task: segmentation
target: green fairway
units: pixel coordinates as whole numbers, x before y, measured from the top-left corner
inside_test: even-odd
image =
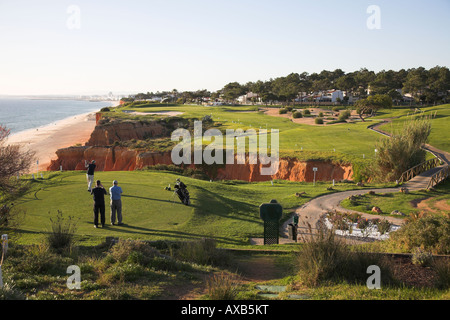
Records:
[[[416,113],[408,108],[393,109],[389,112],[385,110],[376,117],[376,119],[380,119],[394,117],[398,117],[389,124],[382,125],[381,129],[390,132],[394,132],[400,130],[405,121],[412,118],[423,115],[430,116],[432,117],[432,128],[429,140],[429,144],[439,149],[450,152],[450,132],[449,128],[450,120],[450,104],[441,105],[421,108],[420,111]]]
[[[84,172],[75,172],[51,173],[51,178],[45,177],[32,183],[30,191],[14,201],[17,209],[24,209],[26,216],[17,233],[17,241],[21,243],[35,243],[42,241],[44,234],[50,230],[50,217],[55,217],[58,211],[62,211],[64,217],[73,217],[77,223],[76,239],[87,245],[99,243],[109,236],[124,238],[159,240],[178,240],[208,238],[213,238],[222,246],[240,246],[249,244],[249,237],[263,237],[263,223],[259,216],[259,205],[275,198],[284,208],[284,220],[292,213],[291,209],[300,206],[318,195],[357,188],[353,183],[336,184],[333,190],[327,190],[329,183],[303,183],[283,181],[252,183],[247,183],[234,181],[212,182],[181,177],[190,190],[192,206],[184,206],[172,192],[163,189],[170,184],[173,187],[177,175],[171,173],[151,171],[109,172],[98,172],[94,179],[100,179],[105,187],[110,187],[116,178],[123,190],[123,226],[110,226],[108,204],[106,210],[106,227],[95,229],[93,225],[92,197],[87,191],[87,186]],[[298,192],[307,192],[301,198],[294,195]]]
[[[348,161],[363,159],[372,159],[375,155],[374,150],[375,142],[383,137],[367,128],[373,121],[346,123],[324,126],[318,126],[294,123],[290,119],[266,115],[261,111],[257,111],[257,106],[245,106],[233,107],[219,106],[211,107],[188,105],[175,105],[165,106],[161,104],[144,104],[140,106],[122,107],[105,114],[113,117],[143,119],[159,118],[163,115],[129,115],[123,111],[132,111],[148,113],[157,112],[182,112],[176,117],[201,119],[209,114],[219,126],[218,128],[223,132],[227,129],[256,129],[278,129],[280,133],[280,156],[293,157],[303,160],[318,158]]]

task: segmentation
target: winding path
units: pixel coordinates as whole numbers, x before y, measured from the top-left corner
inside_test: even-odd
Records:
[[[330,211],[337,211],[351,213],[356,211],[343,208],[339,203],[352,195],[364,194],[373,191],[377,193],[387,193],[400,192],[400,187],[393,188],[386,188],[362,189],[339,192],[321,196],[313,199],[297,209],[294,214],[299,217],[298,232],[298,240],[301,240],[301,234],[310,234],[309,229],[313,232],[317,229],[316,224],[324,214]],[[410,191],[417,191],[422,189],[426,189],[431,176],[445,166],[450,164],[450,153],[438,149],[427,144],[424,149],[440,157],[446,164],[436,167],[416,176],[401,186],[406,188]],[[382,122],[368,128],[381,134],[388,135],[390,134],[378,128],[381,125],[391,121],[387,119]],[[401,225],[404,221],[403,219],[391,217],[382,217],[396,225]],[[288,236],[288,225],[293,221],[290,219],[284,223],[282,230],[284,238]],[[383,218],[378,215],[368,214],[359,212],[363,217],[372,218]]]

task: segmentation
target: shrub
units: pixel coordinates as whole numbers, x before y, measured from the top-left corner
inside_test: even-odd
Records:
[[[450,220],[442,216],[427,216],[413,221],[410,221],[405,224],[398,230],[390,234],[390,241],[393,246],[410,252],[416,247],[420,247],[435,254],[450,254]]]
[[[315,124],[323,124],[324,123],[323,118],[315,118]]]
[[[420,248],[415,248],[412,255],[411,260],[414,265],[425,266],[429,266],[432,261],[432,257],[431,253],[425,251]]]
[[[110,108],[106,107],[104,107],[100,109],[100,112],[109,112],[110,110]]]
[[[302,118],[303,117],[301,112],[299,111],[297,111],[293,113],[293,118]]]
[[[323,118],[324,117],[323,112],[320,112],[318,115],[318,117]]]
[[[145,265],[149,263],[151,259],[152,259],[160,253],[144,241],[134,240],[121,240],[112,247],[109,251],[108,255],[114,259],[114,261],[132,263]]]
[[[311,114],[310,110],[306,109],[305,109],[303,113],[306,115],[310,115]]]
[[[285,108],[282,108],[279,110],[279,114],[285,114],[289,111]]]
[[[339,115],[338,120],[342,120],[340,121],[348,119],[350,117],[351,113],[351,112],[347,110],[342,112]]]
[[[438,260],[433,263],[433,269],[435,270],[436,276],[435,280],[436,286],[440,289],[441,289],[445,290],[450,288],[450,260],[443,258],[445,259]]]
[[[336,237],[333,231],[327,229],[322,222],[318,224],[318,229],[316,234],[304,239],[305,243],[300,248],[296,259],[298,267],[298,271],[301,281],[308,286],[316,286],[324,282],[330,281],[339,282],[343,280],[353,283],[365,283],[367,280],[367,266],[374,265],[380,266],[383,284],[392,281],[390,264],[380,255],[376,255],[361,251],[352,251],[350,247]]]
[[[380,233],[382,235],[389,232],[392,226],[392,223],[385,219],[378,221],[376,223],[378,230]]]
[[[232,276],[226,274],[222,272],[222,273],[211,276],[207,281],[207,289],[210,300],[235,300],[238,292],[237,285]]]
[[[424,161],[427,153],[422,148],[423,144],[427,142],[431,129],[431,120],[425,118],[423,119],[417,119],[406,122],[404,126],[400,132],[396,132],[388,139],[382,138],[376,145],[377,153],[376,162],[379,170],[378,177],[380,180],[393,181],[400,178],[403,172]]]
[[[2,288],[0,288],[0,300],[26,300],[26,296],[21,292],[15,288],[15,285],[9,282],[6,282]]]
[[[47,241],[50,248],[58,252],[72,248],[74,234],[76,230],[76,223],[70,215],[66,220],[63,216],[62,212],[58,209],[56,217],[50,218],[51,224],[51,230],[47,236]]]

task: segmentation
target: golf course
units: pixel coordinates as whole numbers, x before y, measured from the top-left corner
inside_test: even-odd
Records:
[[[403,256],[397,256],[389,267],[379,260],[369,262],[384,266],[389,274],[383,292],[364,289],[365,274],[330,276],[333,281],[315,290],[311,289],[319,279],[309,278],[315,273],[308,269],[308,263],[304,258],[313,242],[301,234],[298,241],[286,240],[284,226],[292,222],[297,210],[316,198],[345,191],[374,189],[394,187],[396,182],[378,182],[372,178],[357,184],[358,171],[376,161],[375,147],[378,141],[389,138],[367,128],[388,119],[382,130],[393,132],[401,129],[403,122],[418,115],[431,114],[432,128],[428,143],[445,151],[450,152],[448,126],[450,119],[450,105],[424,107],[418,112],[404,106],[382,111],[364,121],[355,116],[339,123],[318,125],[294,122],[290,111],[283,117],[266,114],[267,107],[245,106],[206,106],[135,103],[116,107],[101,112],[101,118],[122,122],[171,121],[182,118],[189,123],[209,116],[212,120],[210,126],[223,132],[227,129],[279,129],[280,157],[305,161],[323,161],[354,166],[353,180],[300,181],[274,180],[255,182],[236,180],[214,180],[195,170],[174,170],[173,166],[159,165],[124,171],[95,171],[95,177],[108,190],[115,179],[122,189],[123,225],[110,225],[108,204],[105,225],[93,228],[92,195],[87,190],[86,172],[82,170],[57,170],[23,175],[15,179],[18,186],[16,193],[3,195],[3,203],[10,207],[14,217],[11,229],[6,229],[11,246],[3,267],[6,279],[16,284],[16,289],[9,292],[10,297],[28,297],[32,299],[337,299],[423,299],[449,299],[448,287],[435,286],[436,278],[443,279],[434,268],[433,277],[426,276],[426,269],[416,265],[417,278],[407,279],[408,269],[395,269],[405,261]],[[406,214],[400,218],[405,222],[419,216],[418,201],[428,199],[428,215],[433,218],[447,215],[450,198],[447,181],[430,190],[422,190],[403,193],[361,195],[357,202],[344,200],[342,206],[383,220],[395,209]],[[265,230],[259,207],[275,199],[283,209],[280,221],[280,244],[261,245]],[[350,251],[412,254],[412,246],[400,245],[395,239],[352,245]],[[134,149],[156,146],[162,151],[170,150],[174,144],[167,136],[130,141],[119,141],[114,144]],[[60,280],[68,263],[81,266],[83,281],[80,291],[69,291]],[[191,204],[184,205],[173,191],[178,178],[188,186]],[[312,110],[311,117],[318,117],[318,112],[336,114],[330,107],[314,108],[302,104],[297,110]],[[67,234],[70,246],[53,250],[51,240]],[[439,245],[426,247],[434,253],[448,253],[444,238],[440,238]],[[282,292],[265,292],[259,286],[268,284],[283,288]],[[338,281],[354,276],[359,280],[342,284]],[[370,209],[375,206],[382,208],[382,215],[374,214]],[[325,244],[334,245],[334,238],[323,238]],[[255,270],[254,265],[263,266],[264,272]],[[399,285],[404,289],[398,297]],[[366,259],[351,255],[353,259]]]

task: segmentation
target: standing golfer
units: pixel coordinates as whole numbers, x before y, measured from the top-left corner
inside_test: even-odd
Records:
[[[116,220],[116,211],[117,213],[117,217],[118,225],[122,225],[122,206],[121,197],[122,191],[121,187],[118,186],[118,182],[119,181],[115,180],[113,182],[113,186],[109,188],[109,191],[111,200],[110,204],[111,214],[110,212],[111,225],[114,225]]]
[[[98,226],[98,216],[100,212],[100,221],[103,228],[105,224],[105,202],[104,197],[107,193],[106,191],[99,180],[97,180],[96,183],[96,187],[92,189],[91,194],[92,196],[93,194],[94,205],[93,209],[94,213],[94,227],[97,228]]]
[[[88,164],[86,160],[85,163],[85,167],[88,168],[86,173],[88,185],[88,192],[91,192],[93,183],[94,181],[94,172],[96,167],[95,162],[95,160],[92,160],[92,162]]]

